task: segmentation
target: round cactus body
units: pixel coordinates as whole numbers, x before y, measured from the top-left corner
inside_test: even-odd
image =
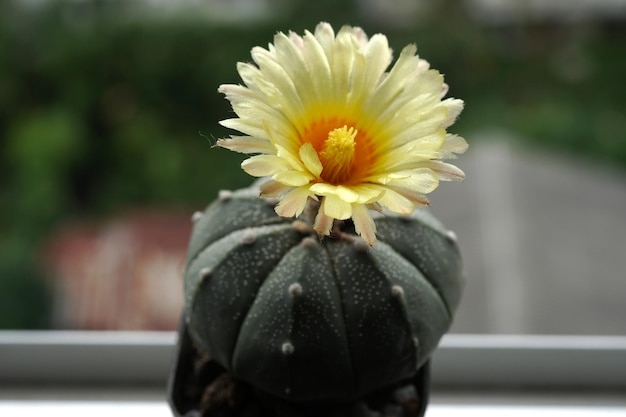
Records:
[[[347,402],[411,376],[426,362],[449,326],[462,289],[460,256],[454,237],[425,210],[418,210],[411,217],[381,216],[375,218],[378,242],[371,247],[355,235],[351,221],[343,222],[333,237],[319,238],[306,221],[277,217],[270,202],[258,198],[258,189],[252,188],[233,192],[225,192],[203,213],[197,214],[189,248],[185,278],[185,314],[193,342],[236,377],[270,394],[296,402]]]

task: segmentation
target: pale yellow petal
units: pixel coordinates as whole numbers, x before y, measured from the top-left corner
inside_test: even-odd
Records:
[[[280,171],[274,174],[272,178],[273,180],[289,186],[299,187],[308,184],[313,178],[309,173],[302,171],[292,170],[287,171]]]
[[[237,65],[237,71],[245,85],[252,91],[263,96],[267,99],[276,95],[276,88],[265,80],[259,68],[250,63],[239,62]],[[272,105],[277,104],[273,101],[268,99],[268,103]]]
[[[448,113],[447,117],[442,124],[442,128],[446,128],[452,125],[457,119],[463,109],[464,105],[463,101],[459,99],[450,98],[445,100],[440,103],[448,109]]]
[[[285,160],[274,155],[257,155],[247,159],[242,162],[241,166],[244,171],[250,175],[257,177],[269,176],[281,171],[288,170],[290,169],[289,165],[285,161]]]
[[[266,133],[260,120],[255,122],[252,122],[238,118],[234,118],[232,119],[226,119],[219,122],[219,124],[227,128],[231,129],[236,130],[247,135],[257,137],[266,137]]]
[[[383,195],[383,191],[378,188],[368,184],[362,185],[349,187],[358,194],[358,199],[357,197],[356,203],[361,204],[370,204],[376,201]]]
[[[271,51],[266,49],[259,46],[256,46],[251,49],[251,56],[254,62],[259,66],[260,66],[260,62],[256,58],[263,55],[264,56],[272,58],[275,57],[275,51],[273,47]]]
[[[409,123],[407,120],[398,120],[389,122],[387,129],[391,139],[389,145],[394,147],[399,146],[421,137],[435,134],[440,131],[442,122],[447,116],[447,110],[441,106],[434,108],[418,120]]]
[[[301,160],[299,159],[298,154],[293,152],[289,149],[280,145],[274,145],[276,149],[276,155],[284,160],[290,165],[292,169],[303,171],[304,170],[304,166]]]
[[[444,83],[444,77],[439,71],[432,69],[427,69],[423,71],[418,71],[416,76],[411,79],[407,88],[404,93],[414,96],[419,95],[434,95],[436,99],[440,100],[442,87]],[[418,59],[421,63],[424,60]]]
[[[279,197],[286,193],[289,190],[293,187],[278,182],[276,181],[270,180],[260,185],[260,195],[264,197],[274,198]]]
[[[418,73],[422,73],[428,71],[430,68],[430,64],[427,60],[421,59],[419,59],[416,69],[417,74]]]
[[[333,29],[331,25],[326,22],[321,22],[316,26],[314,34],[315,34],[315,37],[324,50],[327,57],[332,57],[332,50],[335,39],[335,34]]]
[[[376,241],[376,226],[368,210],[364,205],[358,204],[352,204],[352,218],[355,226],[355,230],[369,245],[373,245]]]
[[[376,200],[383,192],[375,186],[371,186],[366,184],[358,186],[343,186],[341,185],[337,186],[325,183],[318,183],[311,185],[311,191],[316,194],[321,195],[333,195],[348,203],[368,204]]]
[[[396,120],[405,123],[413,123],[425,117],[424,115],[435,107],[440,104],[440,87],[443,81],[443,76],[436,71],[429,71],[405,82],[401,82],[400,86],[394,86],[396,93],[385,107],[380,107],[380,103],[375,103],[380,109],[375,111],[379,111],[378,118],[381,123],[387,123],[391,120]],[[449,114],[446,110],[445,115]],[[388,90],[393,87],[387,87]]]
[[[265,118],[262,123],[265,135],[274,145],[277,149],[277,152],[281,152],[282,148],[288,150],[293,149],[297,151],[297,147],[298,138],[297,134],[293,131],[291,126],[286,126],[280,123],[271,123]],[[295,153],[290,152],[294,159],[298,159]],[[295,165],[301,166],[300,161]]]
[[[440,129],[432,134],[416,138],[400,146],[380,154],[372,168],[373,172],[386,172],[413,169],[419,166],[421,162],[433,159],[437,159],[441,158],[443,154],[440,148],[444,142],[446,135],[445,129]]]
[[[447,94],[449,90],[449,86],[448,84],[444,82],[443,86],[442,84],[441,98],[444,98]]]
[[[306,61],[311,80],[311,88],[313,96],[317,97],[317,101],[323,103],[328,99],[332,90],[332,85],[330,67],[328,59],[322,46],[312,33],[307,31],[303,39],[304,45],[303,56]]]
[[[378,203],[387,209],[395,213],[402,214],[409,214],[416,208],[416,204],[409,199],[397,192],[392,188],[386,187],[384,194],[378,201]]]
[[[318,74],[311,74],[303,53],[304,51],[304,40],[296,35],[288,37],[280,32],[274,39],[276,47],[276,59],[279,64],[282,65],[297,91],[303,106],[310,105],[317,97],[315,90],[312,84],[313,80]]]
[[[314,222],[314,228],[319,235],[322,235],[329,236],[334,222],[334,219],[324,213],[324,206],[326,198],[323,198],[319,209]]]
[[[410,78],[419,59],[415,55],[416,48],[415,45],[409,45],[403,49],[398,59],[389,72],[372,95],[369,102],[371,111],[375,114],[383,114],[393,101],[396,98],[401,94],[406,86],[405,80]]]
[[[386,187],[392,190],[411,201],[415,206],[417,208],[423,207],[429,205],[429,201],[427,197],[423,194],[406,189],[393,187]]]
[[[381,34],[376,34],[369,41],[365,49],[365,56],[367,61],[366,74],[363,81],[368,85],[376,85],[381,79],[386,69],[390,65],[392,58],[392,54],[389,46],[387,37]]]
[[[378,160],[372,171],[383,172],[394,172],[405,171],[415,169],[423,165],[423,162],[441,158],[442,153],[438,150],[434,150],[422,149],[418,144],[413,146],[403,147],[390,151]]]
[[[243,103],[247,102],[250,100],[254,100],[261,101],[258,97],[256,93],[246,87],[240,85],[228,84],[223,84],[218,87],[218,92],[225,95],[227,99],[232,103],[230,104]]]
[[[346,100],[349,102],[359,102],[364,100],[364,99],[369,93],[371,87],[366,80],[367,72],[367,60],[362,51],[355,51],[351,72],[349,80],[347,95]]]
[[[283,197],[275,208],[277,214],[283,217],[290,217],[299,216],[305,208],[310,192],[306,187],[298,187],[289,192]]]
[[[426,194],[432,192],[439,184],[439,179],[438,177],[429,166],[415,169],[410,171],[403,171],[392,173],[378,178],[376,182],[385,185],[409,189],[419,193]],[[425,163],[430,163],[430,161]]]
[[[372,210],[382,214],[384,210],[383,211],[383,207],[377,202],[375,202],[373,203],[367,204],[366,207],[367,208],[370,210]]]
[[[329,194],[324,197],[323,203],[321,208],[327,216],[331,217],[335,219],[344,220],[350,218],[352,214],[352,207],[350,203],[348,203],[337,196],[332,194]]]
[[[292,31],[289,31],[289,38],[298,49],[302,50],[304,47],[304,45],[302,37],[296,33]]]
[[[310,190],[314,193],[320,195],[322,195],[335,194],[335,190],[336,186],[326,183],[317,183],[311,185]]]
[[[358,49],[363,49],[366,45],[368,42],[368,37],[367,35],[361,27],[353,27],[345,25],[344,27],[350,34],[355,40],[358,47]]]
[[[304,165],[309,171],[312,174],[316,177],[319,177],[323,169],[323,166],[316,151],[311,143],[307,142],[299,148],[299,155],[301,160]]]
[[[462,154],[468,149],[468,145],[466,141],[463,137],[456,135],[448,134],[445,139],[445,140],[440,149],[443,155],[443,159],[447,159],[456,158],[456,154]]]
[[[276,151],[274,146],[266,139],[262,138],[247,136],[234,136],[230,138],[218,140],[216,145],[240,153],[255,153],[272,154]]]
[[[336,196],[342,200],[346,202],[351,203],[357,202],[359,198],[359,194],[351,187],[350,187],[340,185],[336,187]]]
[[[280,106],[281,111],[284,112],[289,119],[295,119],[304,112],[298,91],[293,81],[283,66],[274,60],[274,57],[266,54],[258,54],[255,58],[260,67],[263,80],[268,86],[266,94],[271,97],[273,102]],[[271,94],[269,93],[270,89],[271,85]]]
[[[278,120],[284,123],[289,123],[289,120],[285,114],[279,107],[269,105],[265,97],[260,97],[255,93],[248,90],[251,94],[248,96],[241,94],[237,94],[236,96],[228,95],[226,97],[231,103],[232,108],[237,115],[242,119],[246,119],[256,125],[261,125],[260,120],[267,119]],[[247,90],[244,86],[240,88]]]
[[[348,88],[354,59],[355,49],[354,45],[355,40],[350,31],[344,27],[338,33],[334,43],[333,52],[333,57],[331,63],[331,69],[333,76],[334,94],[337,100],[345,100],[348,93]]]
[[[465,176],[464,172],[459,168],[454,165],[447,163],[439,161],[429,161],[424,165],[436,172],[440,180],[447,181],[462,181]]]
[[[348,203],[353,203],[357,201],[359,197],[358,193],[357,193],[349,187],[343,186],[338,186],[326,183],[316,183],[311,186],[311,191],[316,194],[326,196],[332,195]]]

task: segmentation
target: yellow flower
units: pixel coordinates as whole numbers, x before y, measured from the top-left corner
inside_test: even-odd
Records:
[[[424,195],[434,190],[441,180],[460,180],[465,176],[459,168],[441,161],[466,151],[467,144],[463,138],[446,132],[464,107],[461,100],[443,97],[448,90],[442,75],[417,56],[415,45],[405,46],[394,65],[387,71],[393,59],[386,36],[378,34],[369,39],[360,28],[345,26],[336,34],[328,23],[320,23],[313,34],[307,31],[304,35],[278,33],[267,49],[256,47],[251,52],[254,63],[239,63],[237,69],[245,85],[221,85],[219,91],[226,95],[238,117],[221,121],[222,126],[241,131],[245,135],[219,140],[218,145],[239,152],[257,154],[243,161],[242,168],[254,177],[272,176],[262,187],[260,195],[281,198],[275,210],[282,217],[300,216],[310,198],[321,202],[313,227],[321,235],[330,235],[334,220],[352,219],[357,233],[371,245],[376,241],[375,226],[368,209],[406,214],[429,203]]]

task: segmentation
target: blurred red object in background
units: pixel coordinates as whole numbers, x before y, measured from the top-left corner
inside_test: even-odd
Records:
[[[49,241],[44,250],[45,261],[53,281],[53,324],[56,328],[99,330],[176,330],[183,304],[182,280],[186,250],[192,225],[188,214],[151,210],[129,212],[105,222],[72,224],[60,230]]]

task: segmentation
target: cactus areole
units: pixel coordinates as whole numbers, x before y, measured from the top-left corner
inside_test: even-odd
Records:
[[[193,343],[237,378],[269,394],[297,403],[326,403],[349,402],[411,376],[426,362],[449,327],[462,291],[461,261],[455,237],[424,209],[415,211],[411,216],[381,215],[375,218],[378,241],[372,247],[358,237],[350,220],[336,221],[331,236],[321,237],[311,228],[310,209],[294,220],[276,215],[273,202],[258,198],[258,187],[224,193],[202,213],[195,214],[185,273],[185,315]]]

